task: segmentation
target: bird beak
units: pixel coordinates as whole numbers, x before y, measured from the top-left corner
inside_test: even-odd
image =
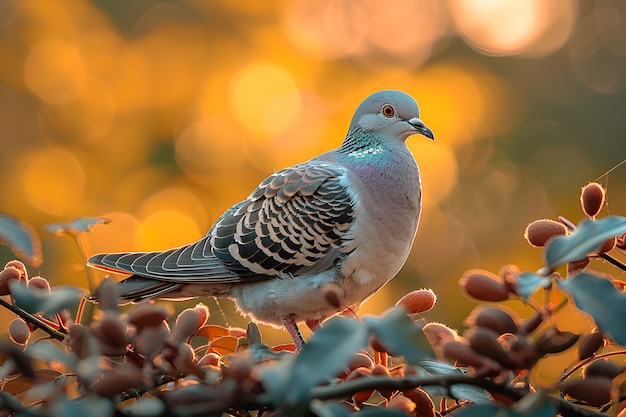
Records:
[[[431,129],[426,126],[422,120],[416,117],[406,121],[413,127],[413,129],[418,133],[419,133],[432,140],[434,140],[434,134]]]

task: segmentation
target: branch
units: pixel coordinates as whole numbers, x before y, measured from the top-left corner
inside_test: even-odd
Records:
[[[65,339],[65,334],[51,327],[43,321],[35,316],[20,308],[12,304],[5,301],[4,299],[0,298],[0,305],[4,307],[17,315],[29,323],[49,334],[53,338],[62,341]]]
[[[598,256],[624,271],[626,271],[626,264],[625,264],[619,260],[610,255],[606,253],[599,253]]]
[[[385,376],[372,376],[349,381],[334,385],[328,385],[315,387],[310,391],[309,400],[348,399],[357,392],[371,390],[385,390],[400,391],[420,387],[437,386],[449,388],[453,385],[464,384],[478,387],[507,396],[516,401],[520,400],[531,391],[526,388],[516,388],[506,384],[499,384],[489,379],[456,374],[458,375],[421,376],[412,376],[401,378],[393,378]],[[255,410],[272,409],[276,406],[267,392],[246,397],[227,395],[233,392],[225,387],[224,398],[232,398],[228,404],[219,401],[197,404],[201,409],[193,410],[185,409],[192,415],[207,415],[221,413],[228,409],[230,414],[235,410]],[[569,417],[607,417],[604,413],[578,405],[561,398],[547,397],[558,408],[558,412]]]
[[[530,392],[528,389],[515,388],[505,384],[499,384],[489,379],[479,378],[466,375],[442,375],[424,377],[414,376],[402,378],[376,377],[369,377],[348,381],[339,385],[331,385],[312,388],[311,397],[322,400],[327,399],[350,397],[357,392],[373,389],[394,390],[404,390],[417,387],[434,386],[442,386],[447,388],[455,384],[466,384],[483,388],[488,391],[503,394],[517,401]],[[606,417],[606,414],[587,408],[582,407],[561,398],[550,397],[550,399],[559,410],[559,412],[569,416],[592,417]]]

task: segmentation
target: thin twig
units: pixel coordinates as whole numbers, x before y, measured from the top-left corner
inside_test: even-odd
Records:
[[[598,256],[603,259],[626,272],[626,264],[615,258],[607,253],[599,253]]]
[[[618,168],[625,163],[626,163],[626,159],[624,160],[613,167],[604,173],[594,180],[592,181],[595,182],[606,176],[613,171]]]
[[[65,333],[64,333],[53,328],[46,323],[42,320],[20,308],[12,304],[5,301],[4,299],[0,298],[0,305],[11,311],[29,323],[49,334],[53,338],[62,341],[65,339]]]

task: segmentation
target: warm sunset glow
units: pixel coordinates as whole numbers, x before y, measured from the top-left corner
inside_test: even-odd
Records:
[[[204,235],[204,231],[200,231],[197,223],[194,219],[187,215],[178,211],[168,210],[159,210],[148,215],[141,223],[144,240],[142,246],[143,250],[162,250],[196,241]]]
[[[227,178],[229,171],[234,172],[242,167],[245,161],[245,150],[244,133],[228,119],[213,117],[200,120],[183,130],[176,140],[176,158],[179,165],[185,174],[196,181],[205,182],[215,181],[221,178]]]
[[[24,170],[20,178],[23,191],[27,200],[40,211],[47,214],[58,216],[66,215],[77,204],[82,200],[85,183],[85,174],[80,162],[68,151],[58,146],[40,150],[30,150],[30,154],[24,157]]]
[[[335,1],[296,0],[290,4],[283,17],[283,25],[287,38],[300,50],[306,54],[312,54],[317,57],[328,58],[339,55],[354,55],[361,58],[368,57],[376,59],[380,53],[386,54],[400,58],[400,62],[415,65],[421,63],[429,56],[433,44],[447,32],[447,17],[441,2],[431,0],[418,2],[407,0],[394,1],[393,7],[383,7],[379,1],[371,0],[356,2],[343,0]]]
[[[456,157],[451,149],[448,145],[428,142],[418,135],[408,140],[409,147],[416,157],[420,159],[420,170],[422,174],[424,186],[423,191],[425,205],[436,204],[445,200],[456,184],[457,180],[457,168]],[[437,178],[434,182],[428,178]],[[420,158],[421,155],[426,155],[426,158]]]
[[[562,0],[545,2],[540,0],[515,0],[504,2],[496,0],[449,0],[449,6],[453,20],[460,33],[473,46],[480,50],[497,55],[507,55],[528,54],[533,55],[550,53],[563,45],[572,30],[576,14],[576,3],[571,0]]]
[[[84,262],[69,240],[60,242],[45,231],[45,224],[70,221],[81,216],[111,218],[88,234],[92,252],[160,250],[188,243],[204,236],[223,211],[245,198],[267,175],[340,146],[358,103],[380,89],[402,89],[417,99],[423,121],[435,132],[435,142],[416,135],[406,141],[422,172],[423,208],[420,228],[405,267],[396,278],[368,302],[363,312],[383,312],[403,291],[430,286],[444,301],[432,315],[460,326],[467,302],[458,290],[457,279],[467,267],[499,268],[506,261],[534,270],[540,267],[541,253],[527,248],[522,231],[531,220],[565,215],[576,223],[580,218],[577,195],[583,185],[596,179],[608,188],[606,211],[616,215],[626,204],[622,168],[602,177],[626,155],[624,108],[626,101],[626,2],[569,0],[271,0],[245,2],[193,0],[170,1],[16,0],[0,2],[0,213],[22,218],[42,236],[44,260],[38,272],[54,281],[85,287]]]
[[[139,218],[146,218],[162,209],[166,209],[178,212],[184,214],[193,219],[196,224],[200,227],[208,230],[207,218],[206,211],[201,201],[192,193],[184,188],[174,187],[164,189],[155,193],[143,201],[138,211]]]
[[[261,137],[279,134],[290,126],[299,116],[301,109],[301,97],[297,86],[292,77],[285,70],[270,64],[260,63],[248,66],[239,72],[234,78],[231,85],[229,97],[229,103],[234,115],[241,126],[254,135]]]
[[[138,251],[143,249],[143,231],[140,223],[135,216],[124,212],[110,212],[101,214],[102,217],[110,219],[112,221],[104,227],[100,227],[97,233],[92,233],[88,235],[91,248],[95,253],[118,251]],[[120,247],[120,236],[123,236],[124,245]]]
[[[88,72],[80,52],[73,44],[57,39],[48,39],[38,44],[31,52],[26,62],[25,71],[25,79],[29,87],[41,100],[56,104],[65,103],[77,97],[83,90],[87,82]]]

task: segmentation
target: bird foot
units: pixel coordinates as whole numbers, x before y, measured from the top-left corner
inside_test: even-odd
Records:
[[[301,351],[305,343],[304,339],[294,319],[289,319],[283,320],[283,325],[291,337],[294,342],[297,352]]]

